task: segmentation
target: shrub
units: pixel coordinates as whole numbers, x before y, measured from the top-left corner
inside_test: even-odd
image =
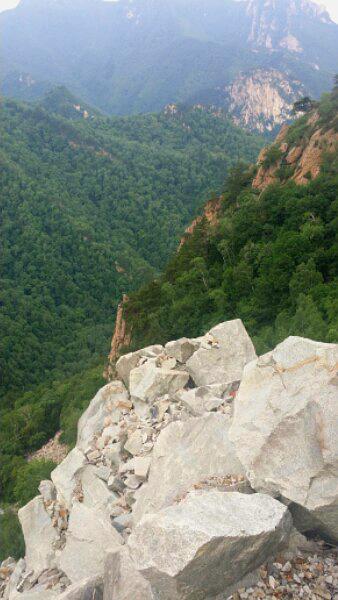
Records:
[[[282,152],[278,146],[274,145],[273,145],[268,148],[264,159],[262,165],[263,163],[264,168],[268,169],[269,168],[275,164],[280,160],[282,156]]]
[[[35,460],[26,464],[17,471],[16,482],[14,488],[14,494],[16,502],[21,506],[25,505],[27,503],[38,494],[38,487],[41,480],[50,478],[50,473],[56,466],[55,462],[42,460]]]
[[[290,128],[287,133],[286,141],[289,145],[293,145],[298,143],[309,135],[312,127],[308,123],[308,115],[304,115],[304,116],[297,120]]]
[[[16,559],[23,557],[25,549],[24,540],[20,524],[16,512],[12,509],[6,509],[2,515],[0,515],[0,529],[1,533],[0,538],[0,562],[10,556]]]
[[[278,177],[282,182],[291,179],[295,172],[295,167],[294,165],[282,164],[276,173]]]

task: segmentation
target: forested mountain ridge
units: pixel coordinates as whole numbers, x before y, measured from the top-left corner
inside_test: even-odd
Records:
[[[5,99],[0,106],[1,215],[0,234],[0,363],[1,367],[0,406],[0,485],[10,500],[15,479],[14,464],[22,462],[24,454],[40,447],[61,426],[66,429],[65,421],[75,425],[81,405],[99,385],[105,357],[108,351],[115,307],[123,292],[136,288],[159,273],[176,247],[184,229],[210,194],[221,190],[226,172],[241,158],[254,160],[264,141],[237,129],[222,111],[213,111],[200,108],[182,108],[174,114],[164,112],[132,117],[104,117],[58,88],[42,101],[43,106],[23,104]]]
[[[126,339],[130,348],[147,346],[151,340],[163,343],[174,337],[197,336],[217,322],[240,317],[253,337],[259,353],[267,351],[287,335],[298,335],[335,342],[338,338],[337,304],[338,286],[338,207],[337,200],[338,178],[338,92],[337,85],[332,94],[325,96],[312,111],[281,132],[274,144],[262,151],[256,168],[237,167],[228,179],[223,195],[207,206],[212,218],[203,213],[188,230],[179,250],[173,257],[162,276],[135,293],[124,303],[121,318],[125,319]],[[121,352],[128,350],[121,339]]]
[[[273,128],[289,115],[293,102],[297,97],[307,94],[317,97],[330,88],[337,61],[338,25],[332,22],[327,12],[309,0],[170,0],[121,0],[114,2],[99,0],[22,0],[17,8],[0,14],[0,27],[3,51],[3,90],[6,95],[28,100],[38,98],[54,84],[63,84],[85,101],[108,113],[123,114],[161,110],[166,104],[179,102],[211,104],[230,110],[237,122],[252,129]],[[253,89],[251,96],[243,97],[243,87]]]

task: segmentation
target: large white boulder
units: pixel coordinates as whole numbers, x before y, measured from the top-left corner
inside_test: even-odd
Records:
[[[92,465],[87,465],[78,472],[78,481],[80,482],[83,499],[82,500],[83,505],[94,510],[96,512],[100,511],[109,518],[112,507],[117,495],[110,491],[106,483],[96,475],[96,468]]]
[[[100,434],[106,425],[107,418],[117,422],[120,414],[120,407],[124,402],[128,402],[129,396],[124,384],[120,381],[116,380],[111,382],[99,390],[99,391],[90,403],[87,409],[82,415],[78,423],[78,428],[77,447],[85,452],[90,444],[95,434]]]
[[[131,370],[137,367],[139,363],[142,358],[154,358],[164,352],[164,349],[162,345],[153,345],[137,351],[129,353],[120,357],[116,364],[116,369],[118,377],[122,380],[127,387],[129,387],[129,378]]]
[[[217,413],[210,413],[198,418],[192,418],[185,421],[173,422],[161,432],[154,447],[148,482],[136,493],[137,501],[133,508],[133,516],[136,523],[146,513],[155,512],[173,503],[176,498],[180,497],[190,490],[194,484],[198,484],[204,479],[212,477],[223,477],[229,474],[244,475],[244,470],[236,455],[233,444],[229,440],[228,433],[230,425],[230,417]]]
[[[286,540],[292,527],[292,519],[286,507],[269,496],[259,494],[249,495],[234,493],[224,493],[217,491],[190,492],[185,500],[158,513],[146,515],[130,536],[129,545],[131,556],[138,571],[149,581],[155,597],[164,600],[204,600],[229,591],[232,586],[271,557]]]
[[[193,354],[186,364],[187,369],[197,386],[201,386],[210,384],[237,381],[241,380],[244,366],[248,363],[256,358],[255,350],[252,342],[241,320],[238,319],[220,324],[213,328],[206,336],[207,343],[202,343],[200,348]]]
[[[153,362],[149,361],[134,369],[130,373],[130,392],[132,400],[140,401],[151,404],[159,397],[167,395],[173,396],[177,390],[185,387],[189,379],[189,374],[186,372],[157,367]]]
[[[112,526],[108,518],[103,515],[102,511],[91,508],[80,503],[76,502],[73,506],[70,516],[68,530],[66,536],[66,544],[59,558],[59,568],[68,576],[72,583],[77,583],[88,577],[92,577],[103,576],[104,570],[105,553],[108,548],[113,546],[118,547],[122,542],[122,538]]]
[[[52,481],[56,489],[58,500],[64,504],[69,510],[72,503],[74,489],[76,485],[76,476],[78,472],[87,462],[86,458],[82,451],[75,447],[57,467],[52,471],[51,476]]]
[[[37,496],[17,512],[24,536],[26,552],[25,556],[26,566],[27,570],[32,570],[37,578],[44,570],[55,566],[55,551],[53,545],[58,539],[58,534],[56,530],[53,526],[50,518],[46,511],[42,496]]]
[[[235,401],[233,422],[230,432],[230,436],[235,445],[239,457],[246,469],[252,486],[257,490],[281,496],[295,504],[295,514],[302,518],[301,530],[314,529],[338,541],[338,381],[337,373],[338,345],[325,344],[297,337],[290,337],[276,347],[274,351],[257,359],[245,368],[242,382]]]
[[[150,584],[135,567],[130,555],[128,547],[124,546],[117,550],[112,550],[107,552],[105,567],[104,584],[104,600],[155,600]]]

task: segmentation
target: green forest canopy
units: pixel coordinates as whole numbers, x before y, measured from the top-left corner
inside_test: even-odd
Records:
[[[2,336],[0,348],[2,408],[12,403],[11,399],[36,384],[77,372],[108,349],[108,340],[112,332],[113,309],[122,294],[150,279],[163,268],[185,227],[212,190],[219,190],[228,168],[240,158],[254,159],[262,141],[239,130],[225,116],[217,117],[211,111],[191,110],[172,117],[163,114],[111,119],[95,115],[80,121],[67,120],[42,108],[5,101],[0,108],[1,218],[1,268],[0,325]]]
[[[263,141],[236,128],[224,114],[201,108],[189,109],[181,107],[173,114],[160,113],[133,117],[111,118],[101,116],[87,106],[76,109],[77,103],[67,91],[59,88],[45,99],[42,106],[23,104],[11,100],[3,101],[0,107],[0,211],[0,453],[1,457],[0,484],[3,500],[14,502],[15,474],[26,453],[40,447],[62,425],[65,441],[74,442],[76,421],[83,407],[102,383],[102,366],[113,330],[114,310],[122,294],[138,287],[160,272],[175,249],[184,229],[210,194],[219,192],[226,173],[240,159],[255,160]]]
[[[253,339],[259,354],[265,353],[290,334],[299,335],[329,342],[338,342],[338,152],[326,155],[320,176],[305,186],[297,186],[291,179],[283,183],[285,173],[281,167],[278,172],[282,180],[261,193],[252,188],[253,169],[236,167],[227,181],[219,223],[214,230],[203,220],[177,254],[172,258],[163,275],[132,295],[126,309],[127,322],[132,331],[133,347],[140,347],[186,336],[199,336],[218,322],[241,317]],[[321,118],[315,126],[338,131],[338,86],[332,94],[325,96],[317,107]],[[287,133],[291,144],[305,143],[312,131],[306,116],[296,122]]]

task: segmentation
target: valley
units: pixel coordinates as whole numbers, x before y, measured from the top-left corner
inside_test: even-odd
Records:
[[[338,26],[323,7],[313,0],[20,0],[12,10],[0,10],[1,60],[0,149],[0,600],[338,600],[338,448],[337,443],[338,283]]]
[[[225,113],[197,107],[133,117],[110,118],[102,116],[70,95],[67,90],[59,88],[47,95],[40,105],[22,104],[12,100],[4,101],[0,109],[1,159],[1,332],[0,361],[1,365],[0,450],[2,457],[0,484],[2,500],[13,501],[14,469],[24,463],[24,455],[38,449],[62,426],[66,443],[73,443],[77,419],[83,406],[101,381],[117,305],[123,293],[128,293],[158,275],[177,246],[184,229],[210,195],[221,191],[226,173],[240,160],[251,163],[256,157],[264,141],[235,127]]]

